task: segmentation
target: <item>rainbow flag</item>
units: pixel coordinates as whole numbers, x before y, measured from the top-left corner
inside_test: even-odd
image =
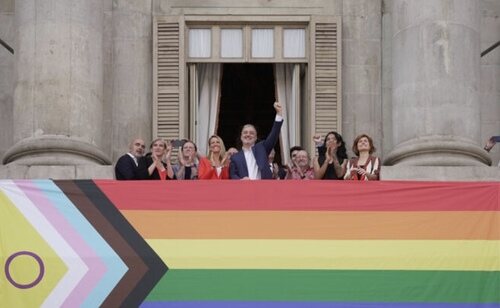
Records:
[[[97,186],[170,268],[144,300],[142,307],[423,307],[500,307],[500,183],[364,182],[304,181],[209,181],[131,182],[95,181]]]
[[[92,181],[10,180],[0,180],[0,307],[135,307],[140,305],[168,269],[157,255]]]

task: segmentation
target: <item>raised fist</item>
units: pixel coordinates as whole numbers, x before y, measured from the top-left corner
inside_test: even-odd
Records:
[[[276,112],[278,115],[282,116],[282,107],[281,103],[277,102],[275,102],[273,106],[276,111]]]

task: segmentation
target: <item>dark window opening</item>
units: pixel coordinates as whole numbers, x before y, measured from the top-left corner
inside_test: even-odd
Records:
[[[265,138],[270,131],[274,121],[275,113],[273,106],[275,100],[275,85],[273,68],[272,64],[239,64],[223,64],[223,74],[221,88],[220,106],[217,133],[224,140],[226,148],[235,147],[240,150],[241,144],[239,140],[242,127],[246,124],[252,124],[256,127],[259,140]],[[275,162],[281,163],[279,144],[278,141],[275,148],[276,151]]]

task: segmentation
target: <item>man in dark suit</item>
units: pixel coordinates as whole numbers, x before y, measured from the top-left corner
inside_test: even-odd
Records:
[[[138,167],[140,158],[144,155],[145,147],[145,142],[139,138],[132,141],[129,146],[129,152],[120,157],[117,162],[115,166],[115,176],[117,180],[139,180],[143,178]]]
[[[231,179],[243,179],[247,180],[262,179],[273,179],[273,175],[269,166],[268,159],[268,155],[274,147],[279,137],[280,130],[283,122],[281,103],[275,102],[274,107],[276,111],[276,118],[270,133],[266,139],[256,144],[257,134],[255,127],[250,124],[245,125],[242,130],[240,138],[242,142],[242,150],[232,156],[230,166],[230,175]]]

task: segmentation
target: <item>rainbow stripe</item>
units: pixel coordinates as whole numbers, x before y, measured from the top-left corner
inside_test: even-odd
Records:
[[[370,182],[366,183],[316,181],[242,182],[236,181],[214,182],[118,183],[110,181],[96,181],[97,185],[169,267],[168,273],[162,278],[143,303],[145,307],[269,307],[498,307],[500,303],[500,183],[485,183]]]

